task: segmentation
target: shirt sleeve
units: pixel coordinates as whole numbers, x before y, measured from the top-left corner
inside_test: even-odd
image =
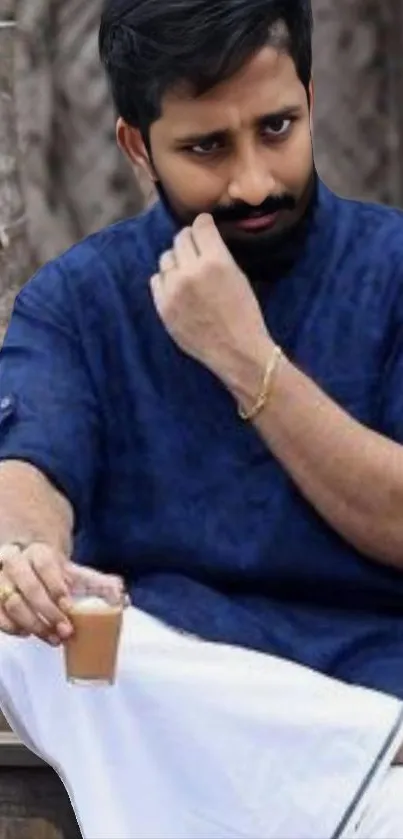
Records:
[[[34,465],[64,494],[73,506],[77,521],[86,516],[92,497],[99,447],[99,413],[83,345],[75,321],[73,304],[67,281],[57,263],[51,263],[41,270],[18,295],[0,355],[0,460],[18,459]]]

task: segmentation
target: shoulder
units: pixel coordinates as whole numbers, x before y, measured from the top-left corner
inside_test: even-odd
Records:
[[[59,304],[68,298],[81,299],[84,305],[88,295],[93,299],[107,297],[124,289],[130,293],[136,294],[136,288],[144,281],[148,280],[155,271],[161,253],[168,248],[172,239],[172,228],[160,204],[156,204],[136,217],[126,219],[109,226],[87,237],[56,258],[39,269],[23,288],[17,298],[20,302],[40,300],[45,302]]]
[[[403,268],[403,210],[398,208],[374,202],[355,200],[334,196],[335,201],[350,245],[356,252],[361,252],[365,259],[374,259],[384,264],[388,261],[391,266]]]

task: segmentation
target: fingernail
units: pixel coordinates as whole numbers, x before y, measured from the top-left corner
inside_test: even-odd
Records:
[[[59,635],[62,639],[66,639],[71,636],[73,629],[71,625],[67,623],[63,622],[62,622],[57,625],[57,631]]]

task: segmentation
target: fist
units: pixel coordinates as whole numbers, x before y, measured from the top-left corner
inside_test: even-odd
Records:
[[[258,303],[247,278],[233,259],[218,231],[211,216],[203,214],[196,219],[192,227],[184,228],[174,240],[173,248],[161,257],[158,274],[151,278],[151,290],[156,309],[167,331],[180,349],[207,367],[229,387],[236,379],[238,369],[247,357],[258,358],[266,365],[268,354],[268,334]]]

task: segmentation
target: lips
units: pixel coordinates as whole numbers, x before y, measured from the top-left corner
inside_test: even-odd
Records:
[[[235,223],[235,226],[239,229],[247,231],[258,231],[270,229],[272,227],[273,227],[277,219],[279,213],[277,212],[270,215],[266,215],[258,217],[245,219]]]

